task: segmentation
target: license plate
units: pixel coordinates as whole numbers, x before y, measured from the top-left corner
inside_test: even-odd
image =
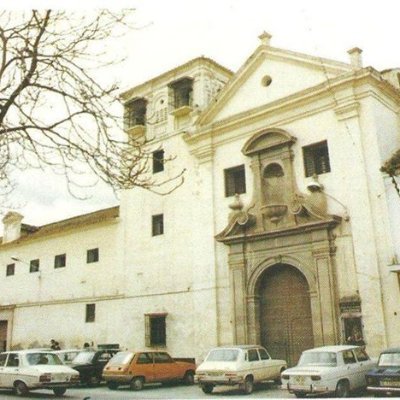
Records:
[[[212,372],[208,372],[208,375],[211,376],[218,376],[222,375],[222,372],[218,371],[214,371]]]
[[[303,376],[297,376],[295,380],[297,384],[301,384],[300,385],[304,384],[305,380],[305,377]]]
[[[388,387],[400,387],[400,381],[383,380],[379,383],[381,383],[381,386]]]

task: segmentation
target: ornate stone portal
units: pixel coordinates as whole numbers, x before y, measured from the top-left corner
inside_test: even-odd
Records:
[[[260,343],[267,346],[273,356],[284,358],[291,364],[295,363],[304,347],[338,343],[337,304],[335,278],[335,253],[333,229],[339,222],[341,218],[327,214],[326,198],[317,179],[309,187],[310,194],[300,193],[297,187],[293,170],[291,147],[296,139],[281,129],[270,129],[255,135],[245,145],[242,150],[244,154],[252,159],[251,165],[254,178],[253,200],[246,209],[238,196],[232,206],[228,226],[215,238],[229,246],[229,259],[232,305],[232,320],[235,343]],[[301,298],[304,306],[300,311],[291,305],[299,303]]]

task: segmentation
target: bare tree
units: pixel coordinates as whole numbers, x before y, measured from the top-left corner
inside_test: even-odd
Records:
[[[10,189],[10,172],[16,169],[22,170],[30,167],[49,168],[65,177],[69,188],[84,184],[80,176],[88,169],[115,189],[139,187],[155,190],[167,182],[156,182],[147,171],[151,155],[148,151],[148,143],[131,139],[122,134],[122,109],[114,107],[118,102],[118,87],[114,84],[104,84],[100,76],[106,72],[105,68],[123,60],[111,58],[104,50],[103,44],[111,37],[122,36],[131,28],[132,10],[126,10],[116,13],[105,10],[82,14],[48,10],[40,11],[34,10],[28,13],[0,12],[0,184],[3,189]],[[181,172],[169,180],[181,182]]]

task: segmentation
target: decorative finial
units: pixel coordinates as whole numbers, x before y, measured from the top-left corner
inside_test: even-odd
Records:
[[[262,45],[269,46],[270,46],[270,41],[272,37],[272,35],[271,35],[265,31],[259,36],[258,37],[261,41]]]
[[[233,203],[229,205],[229,208],[234,211],[240,211],[242,210],[244,205],[243,204],[242,202],[239,194],[235,194]]]

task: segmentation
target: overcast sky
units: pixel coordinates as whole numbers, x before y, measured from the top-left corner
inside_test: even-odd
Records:
[[[196,57],[203,55],[211,58],[226,67],[235,71],[243,64],[259,44],[258,36],[265,30],[272,35],[272,46],[348,62],[347,50],[357,46],[363,49],[364,66],[372,66],[379,70],[400,66],[400,55],[398,43],[400,36],[399,12],[400,4],[399,0],[382,0],[378,2],[354,1],[309,1],[226,0],[130,0],[113,0],[113,7],[136,7],[136,30],[123,40],[116,41],[115,48],[127,56],[126,64],[109,72],[110,78],[120,79],[123,90],[136,85]],[[22,177],[19,188],[15,193],[15,204],[21,205],[18,211],[25,216],[24,222],[39,225],[72,216],[110,206],[118,203],[111,191],[103,187],[90,191],[90,200],[81,201],[71,198],[61,183],[55,186],[54,181],[27,171]],[[81,2],[34,1],[20,0],[16,1],[2,0],[3,7],[36,8],[55,6],[59,8],[79,8],[84,6],[108,7],[111,1],[100,0]]]

